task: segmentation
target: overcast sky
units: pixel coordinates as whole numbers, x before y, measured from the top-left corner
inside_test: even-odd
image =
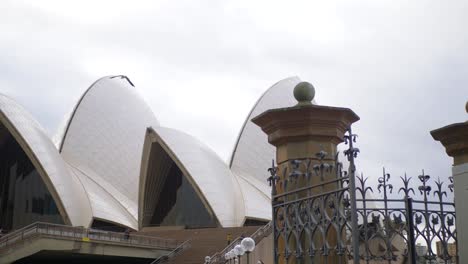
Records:
[[[382,165],[394,176],[400,176],[405,172],[416,177],[423,167],[429,175],[445,178],[451,174],[451,161],[446,155],[442,146],[430,136],[429,131],[452,123],[468,120],[464,107],[468,96],[468,1],[395,1],[311,1],[261,1],[243,0],[221,1],[208,0],[190,1],[121,1],[3,0],[0,4],[0,92],[11,96],[29,110],[45,128],[52,137],[81,94],[98,78],[105,75],[127,74],[146,99],[162,125],[186,131],[212,147],[224,160],[228,159],[244,119],[259,96],[274,83],[289,76],[298,76],[316,86],[316,101],[320,104],[352,108],[362,119],[353,128],[360,136],[358,145],[362,153],[358,159],[358,166],[368,177],[380,177]]]

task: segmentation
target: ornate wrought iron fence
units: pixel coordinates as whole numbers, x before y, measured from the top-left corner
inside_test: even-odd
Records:
[[[349,162],[349,167],[345,171],[337,155],[331,158],[324,151],[320,151],[314,158],[293,160],[283,164],[273,165],[269,170],[271,175],[268,180],[272,188],[272,220],[274,235],[274,251],[275,263],[448,263],[457,263],[455,216],[455,205],[447,190],[453,191],[453,184],[444,185],[440,180],[431,181],[431,177],[423,172],[416,180],[408,176],[400,177],[402,187],[396,192],[389,175],[384,169],[382,176],[378,178],[376,185],[377,194],[368,183],[368,179],[362,176],[356,177],[354,160],[360,151],[352,145],[356,142],[356,136],[349,130],[344,140],[348,147],[344,153]]]
[[[327,160],[327,153],[320,151],[314,159],[295,160],[288,166],[284,163],[282,174],[289,176],[282,179],[277,175],[278,167],[270,169],[271,176],[269,180],[272,188],[274,240],[275,257],[276,261],[282,257],[286,262],[293,263],[310,260],[319,263],[326,263],[332,255],[336,255],[339,263],[346,263],[346,256],[348,252],[346,230],[351,230],[349,188],[349,175],[342,168],[342,163],[338,162],[337,157]]]
[[[378,261],[385,263],[456,263],[457,256],[456,243],[455,214],[455,205],[452,199],[447,196],[447,190],[453,190],[453,184],[446,185],[438,179],[437,181],[431,181],[431,177],[423,173],[415,180],[408,176],[400,177],[402,187],[395,193],[393,184],[389,182],[391,175],[384,170],[383,175],[378,178],[377,188],[378,194],[384,197],[374,198],[374,189],[366,184],[367,180],[361,176],[357,178],[358,182],[357,192],[359,197],[357,211],[359,219],[360,245],[360,258],[367,263]],[[417,191],[411,187],[419,184]]]

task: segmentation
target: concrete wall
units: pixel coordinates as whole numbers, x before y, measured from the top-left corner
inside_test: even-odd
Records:
[[[456,208],[456,222],[457,234],[458,252],[460,263],[466,263],[468,259],[468,253],[465,247],[468,245],[468,226],[466,226],[468,218],[468,202],[467,204],[468,196],[468,163],[458,165],[454,165],[452,168],[454,183],[455,202]]]

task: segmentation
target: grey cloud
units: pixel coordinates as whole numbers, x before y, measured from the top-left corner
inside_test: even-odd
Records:
[[[317,88],[317,101],[321,104],[350,107],[362,117],[355,127],[355,131],[361,135],[359,143],[362,153],[359,159],[360,169],[374,179],[383,165],[400,177],[405,171],[414,176],[424,167],[428,173],[445,177],[450,173],[450,161],[439,144],[430,138],[429,131],[447,124],[467,120],[462,108],[468,98],[468,44],[468,34],[465,29],[467,5],[462,1],[451,1],[442,5],[435,1],[394,1],[384,2],[364,1],[342,2],[334,8],[325,21],[315,21],[311,16],[294,20],[295,12],[277,12],[283,15],[276,17],[285,27],[275,28],[258,16],[261,9],[250,9],[235,2],[191,2],[170,1],[133,10],[111,8],[109,12],[121,12],[105,23],[97,24],[80,23],[64,15],[48,13],[42,10],[7,1],[7,14],[0,21],[8,34],[0,35],[0,83],[10,87],[5,90],[22,103],[52,133],[78,97],[105,69],[100,69],[99,73],[90,73],[86,64],[106,60],[119,71],[112,74],[127,74],[146,98],[163,125],[184,130],[199,138],[227,158],[244,118],[261,92],[280,79],[293,75],[312,82]],[[206,114],[207,108],[220,98],[227,101],[224,107],[218,105],[213,113]],[[264,12],[274,12],[265,7]]]

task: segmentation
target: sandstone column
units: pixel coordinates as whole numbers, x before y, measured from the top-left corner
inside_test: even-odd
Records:
[[[468,121],[461,123],[456,123],[431,131],[431,134],[434,139],[441,142],[445,148],[448,155],[453,158],[453,164],[452,171],[454,183],[454,188],[456,212],[456,222],[459,263],[468,263],[468,251],[466,250],[468,247],[468,226],[466,226],[468,222],[468,140]],[[465,108],[468,114],[468,101]]]
[[[318,163],[316,154],[322,150],[328,154],[324,161],[332,163],[337,152],[337,145],[344,141],[344,134],[351,124],[359,120],[359,118],[352,110],[345,108],[315,105],[311,103],[315,94],[315,88],[309,83],[305,82],[301,82],[294,88],[294,96],[298,100],[298,104],[291,107],[276,109],[271,109],[252,119],[268,136],[268,142],[276,147],[276,160],[279,168],[278,173],[279,178],[283,180],[289,175],[282,175],[283,169],[287,167],[289,172],[291,172],[291,161],[298,159],[312,159],[312,162]],[[299,182],[297,185],[291,186],[286,190],[277,185],[277,193],[280,194],[286,191],[291,191],[305,186]],[[328,238],[330,242],[336,241],[336,233],[331,232]],[[336,256],[332,257],[328,257],[328,263],[338,263]],[[279,252],[283,253],[285,245],[281,243],[278,243]],[[330,191],[330,188],[338,188],[333,186],[329,186],[320,191]],[[320,183],[321,179],[315,178],[312,183]],[[328,178],[324,178],[323,182],[330,180],[330,177],[335,177],[329,175]],[[285,263],[284,260],[279,263]]]

